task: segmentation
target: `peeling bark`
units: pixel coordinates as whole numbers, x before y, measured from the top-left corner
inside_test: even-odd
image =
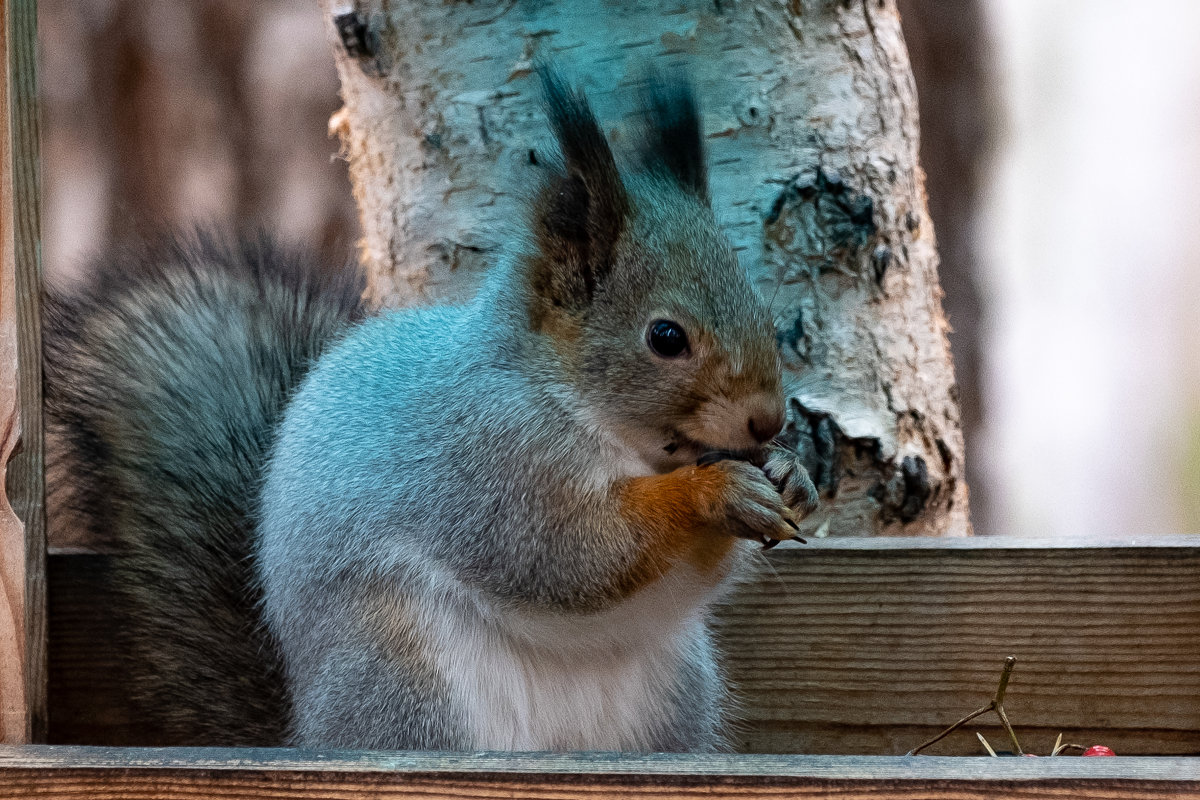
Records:
[[[423,3],[410,0],[325,0],[346,105],[330,123],[343,140],[364,231],[360,254],[370,273],[370,296],[383,305],[466,299],[520,218],[534,160],[550,146],[530,65],[535,57],[551,57],[584,86],[618,147],[641,80],[649,68],[686,68],[704,105],[714,206],[742,261],[772,303],[787,369],[791,411],[787,433],[802,453],[824,499],[824,511],[811,523],[817,535],[968,534],[969,530],[961,428],[936,269],[937,257],[917,156],[918,124],[912,78],[893,0],[793,0],[787,4],[721,0],[706,4],[501,2]]]

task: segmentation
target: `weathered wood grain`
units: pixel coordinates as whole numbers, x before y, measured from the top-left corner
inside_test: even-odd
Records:
[[[49,798],[130,797],[159,800],[197,797],[246,800],[293,798],[638,798],[815,797],[848,800],[891,798],[942,800],[1004,799],[1045,800],[1200,798],[1200,762],[1190,759],[979,759],[762,756],[623,756],[611,754],[557,755],[535,754],[428,754],[296,751],[292,750],[115,750],[110,748],[0,748],[0,795]]]
[[[0,141],[0,306],[0,469],[4,469],[5,487],[0,505],[0,583],[3,589],[0,612],[0,740],[7,742],[39,741],[45,737],[45,672],[46,650],[44,561],[45,557],[43,443],[41,408],[40,267],[40,188],[36,70],[36,0],[8,0],[0,2],[4,72],[0,94]]]
[[[26,727],[25,667],[24,662],[25,547],[24,527],[10,505],[4,488],[0,487],[0,599],[3,605],[0,609],[0,742],[24,742]],[[20,413],[18,391],[18,356],[16,300],[16,279],[11,246],[11,173],[3,166],[11,162],[6,123],[0,131],[0,276],[0,417],[3,421],[0,430],[0,467],[7,480],[8,464],[20,441]],[[7,82],[0,79],[0,110],[7,107]],[[0,36],[0,48],[5,38]]]
[[[897,742],[895,732],[906,725],[938,730],[990,700],[1004,656],[1014,654],[1020,660],[1008,689],[1007,712],[1034,749],[1045,752],[1059,731],[1068,739],[1106,735],[1118,752],[1200,753],[1200,558],[1195,539],[1160,542],[1151,547],[1026,547],[991,538],[964,546],[827,542],[818,549],[791,549],[770,560],[773,570],[746,587],[722,613],[719,630],[744,699],[747,728],[739,746],[747,751],[839,752],[848,742],[825,731],[875,731],[855,752],[902,753],[922,738]],[[932,752],[979,753],[973,734],[961,733]],[[998,744],[1003,741],[995,728],[989,736]]]
[[[1105,743],[1123,754],[1200,754],[1200,536],[1143,540],[1138,546],[1047,545],[1010,539],[825,540],[805,547],[777,547],[759,576],[745,585],[719,613],[719,631],[745,710],[737,746],[742,752],[900,754],[990,699],[1005,654],[1020,659],[1008,690],[1007,709],[1028,750],[1047,754],[1057,733],[1083,744]],[[52,743],[130,743],[137,724],[124,713],[105,586],[107,555],[60,555],[50,560]],[[933,754],[980,754],[973,732],[962,732],[935,746]],[[1005,745],[999,729],[990,724],[981,728],[996,747]]]

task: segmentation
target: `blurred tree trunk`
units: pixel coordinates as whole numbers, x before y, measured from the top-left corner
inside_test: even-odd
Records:
[[[764,5],[734,0],[685,5],[651,0],[618,4],[515,3],[498,0],[436,4],[402,0],[324,0],[346,104],[330,123],[343,139],[364,235],[360,245],[374,299],[386,305],[467,298],[521,215],[521,190],[530,183],[532,162],[549,143],[530,66],[536,56],[551,57],[584,86],[618,146],[641,79],[648,68],[686,66],[705,108],[714,206],[741,257],[774,308],[788,372],[789,428],[825,498],[823,514],[813,524],[818,535],[966,534],[970,531],[958,404],[937,277],[937,256],[919,167],[916,99],[894,0],[853,3],[807,0]]]
[[[320,11],[311,0],[205,0],[201,2],[163,2],[159,0],[42,0],[38,3],[45,161],[45,259],[48,278],[57,281],[83,276],[89,258],[119,242],[200,224],[227,231],[263,226],[285,239],[337,253],[340,260],[356,234],[353,204],[345,185],[345,170],[326,135],[325,122],[335,103],[336,76],[325,44]]]
[[[897,0],[919,97],[921,128],[921,163],[926,173],[930,212],[937,225],[941,283],[945,290],[944,310],[951,326],[950,339],[958,386],[963,430],[967,444],[965,476],[971,488],[971,514],[977,525],[987,525],[991,499],[981,478],[980,450],[972,446],[988,412],[981,381],[984,370],[981,323],[984,309],[977,282],[982,273],[975,230],[984,173],[996,123],[989,66],[992,52],[982,3],[977,0],[958,0],[951,7],[941,0]]]

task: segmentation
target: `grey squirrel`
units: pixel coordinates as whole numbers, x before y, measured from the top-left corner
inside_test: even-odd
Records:
[[[640,164],[622,171],[583,94],[543,68],[546,108],[562,154],[530,206],[528,236],[495,265],[473,303],[370,315],[359,301],[361,279],[351,271],[329,272],[261,241],[226,249],[207,239],[113,259],[88,291],[48,297],[46,333],[47,414],[61,453],[51,479],[81,521],[123,548],[114,581],[144,743],[426,749],[693,751],[726,747],[731,702],[708,625],[707,612],[754,546],[795,537],[796,524],[816,503],[816,491],[793,453],[771,443],[785,422],[780,365],[771,315],[743,272],[710,209],[700,118],[689,87],[659,82],[646,98]]]

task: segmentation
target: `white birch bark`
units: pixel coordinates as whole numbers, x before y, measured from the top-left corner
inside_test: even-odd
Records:
[[[371,297],[385,306],[467,298],[523,212],[524,188],[532,181],[530,159],[550,146],[530,65],[536,57],[550,57],[584,88],[618,148],[641,81],[649,69],[686,68],[703,105],[711,168],[713,205],[743,262],[773,305],[788,371],[789,429],[822,493],[824,510],[812,524],[816,535],[966,534],[970,532],[959,414],[936,268],[937,256],[917,160],[918,124],[913,84],[894,0],[755,2],[747,0],[614,2],[323,0],[333,36],[345,105],[330,123],[343,140],[364,233],[359,252],[369,272]]]

